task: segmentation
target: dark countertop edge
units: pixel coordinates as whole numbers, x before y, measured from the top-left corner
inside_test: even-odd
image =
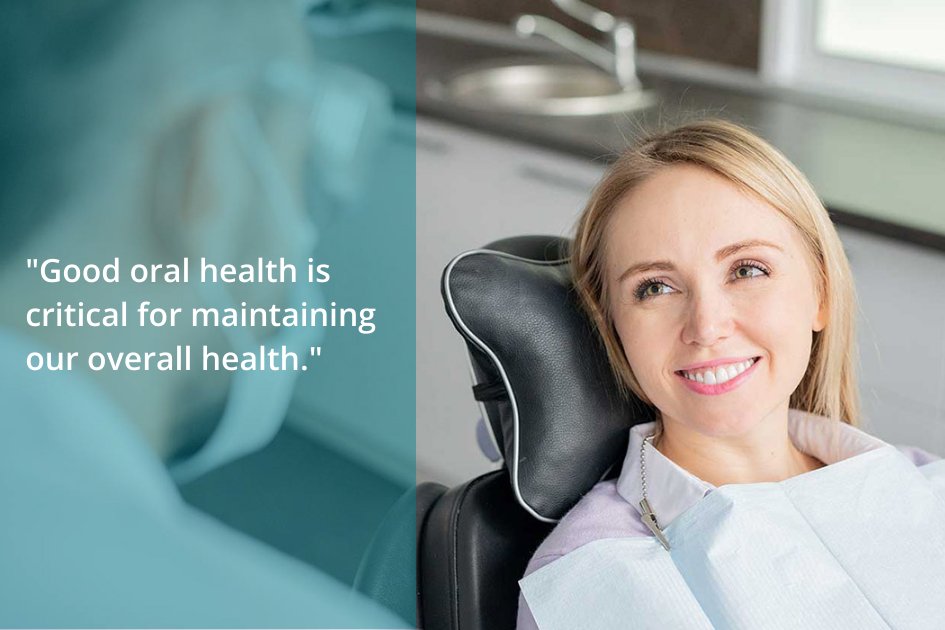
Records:
[[[835,207],[827,201],[826,205],[829,215],[836,225],[848,227],[900,241],[925,248],[934,250],[939,253],[945,253],[945,235],[879,219],[859,213],[852,212]]]
[[[605,164],[609,163],[617,156],[603,150],[594,154],[582,145],[534,135],[511,128],[501,129],[466,118],[460,113],[452,114],[433,107],[427,107],[418,101],[416,112],[418,116],[423,116],[444,121],[503,139],[508,139],[554,151],[572,158],[578,157]],[[827,200],[823,200],[829,215],[836,225],[852,228],[932,250],[945,254],[945,235],[877,218],[835,206]]]

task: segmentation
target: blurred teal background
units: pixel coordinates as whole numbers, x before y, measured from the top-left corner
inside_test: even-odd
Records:
[[[413,539],[374,540],[383,519],[415,517],[389,511],[413,489],[416,465],[415,257],[416,253],[415,31],[413,2],[262,2],[255,0],[77,0],[13,1],[0,6],[0,314],[0,614],[1,627],[411,627],[415,622],[415,543]],[[190,325],[190,308],[298,305],[304,299],[309,307],[375,309],[371,335],[349,327],[221,329]],[[331,280],[323,285],[199,285],[195,271],[201,257],[218,264],[286,258],[304,275],[306,260],[330,265]],[[263,344],[296,348],[307,369],[293,374],[201,372],[200,349],[240,352]],[[123,328],[31,327],[26,322],[27,309],[80,303],[105,309],[127,301],[130,324]],[[195,360],[191,372],[89,370],[85,358],[92,352],[160,352],[191,344]],[[63,264],[103,264],[121,258],[121,283],[44,283],[24,259],[59,258]],[[403,599],[378,601],[359,591],[371,543],[395,548],[403,563],[390,576]],[[133,264],[180,263],[190,259],[191,283],[132,283],[127,274]],[[27,370],[26,355],[32,352],[80,352],[72,371]],[[137,326],[136,306],[146,300],[155,308],[184,308],[177,327]],[[318,345],[322,356],[310,358],[307,349]]]

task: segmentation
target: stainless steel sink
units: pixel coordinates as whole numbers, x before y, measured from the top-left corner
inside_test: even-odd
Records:
[[[639,110],[658,104],[657,94],[653,90],[624,89],[612,75],[589,65],[573,64],[549,64],[513,63],[468,68],[444,77],[429,81],[424,88],[429,97],[456,107],[492,112],[498,111],[553,116],[591,116]]]

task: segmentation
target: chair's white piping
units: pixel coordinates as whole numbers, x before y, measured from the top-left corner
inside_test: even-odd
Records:
[[[492,255],[525,262],[532,264],[554,266],[566,263],[570,260],[566,258],[553,261],[540,261],[498,251],[485,249],[477,249],[461,253],[451,260],[444,273],[444,289],[449,309],[454,319],[467,336],[471,340],[484,352],[489,356],[498,369],[504,385],[508,394],[513,413],[513,431],[514,435],[513,460],[510,464],[513,491],[517,500],[524,509],[538,520],[549,523],[555,523],[559,520],[540,515],[523,500],[519,486],[518,471],[519,447],[519,413],[516,399],[503,365],[494,352],[471,331],[459,315],[454,303],[450,286],[450,277],[453,269],[460,260],[468,256],[479,254]],[[489,424],[487,415],[484,420]]]

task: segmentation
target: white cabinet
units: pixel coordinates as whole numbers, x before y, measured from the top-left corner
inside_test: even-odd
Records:
[[[860,386],[865,419],[864,428],[887,441],[918,446],[945,457],[945,255],[927,249],[841,226],[839,232],[854,273],[859,301]]]

